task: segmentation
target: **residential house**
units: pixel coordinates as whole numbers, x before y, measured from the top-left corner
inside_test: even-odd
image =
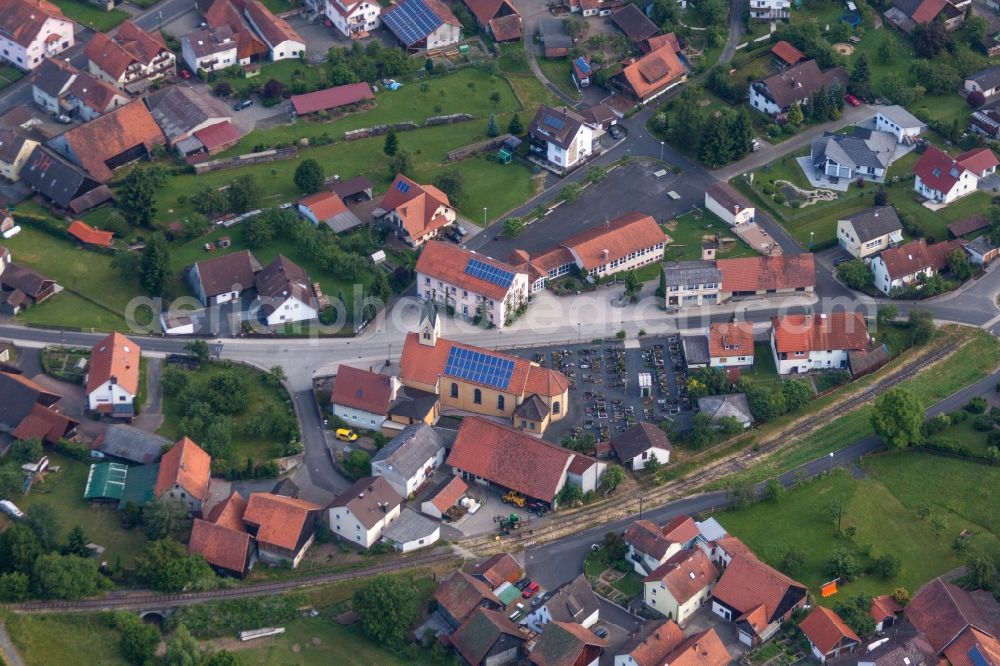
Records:
[[[256,273],[261,270],[261,266],[250,250],[244,250],[197,262],[188,269],[185,277],[196,298],[206,307],[238,300],[245,292],[253,287]]]
[[[970,116],[968,126],[969,130],[994,140],[1000,139],[1000,109],[992,108],[974,110]]]
[[[615,454],[626,468],[635,471],[644,469],[647,463],[654,458],[661,464],[666,464],[670,462],[672,447],[666,434],[660,427],[648,422],[639,422],[611,438],[611,446]]]
[[[573,580],[561,586],[547,597],[543,604],[534,609],[520,622],[535,632],[544,633],[548,630],[550,623],[573,623],[584,629],[589,629],[599,620],[600,602],[585,575],[581,573]]]
[[[623,70],[609,79],[611,86],[642,103],[647,103],[683,83],[687,79],[688,68],[679,58],[672,44],[667,43],[660,47],[624,66]],[[641,15],[641,10],[636,9],[633,4],[626,4],[625,9],[632,8]]]
[[[774,116],[786,114],[794,103],[807,104],[810,97],[821,89],[829,90],[832,86],[838,86],[841,91],[846,90],[848,76],[843,67],[835,67],[822,72],[815,60],[809,60],[750,84],[749,93],[749,103],[751,107],[763,113]],[[753,2],[768,2],[771,0],[753,0]]]
[[[637,634],[631,637],[619,648],[614,661],[614,666],[662,666],[669,663],[666,658],[679,646],[686,640],[682,630],[673,619],[645,622]]]
[[[987,235],[983,235],[965,244],[963,248],[968,255],[971,262],[978,266],[986,266],[1000,255],[1000,249],[992,243]]]
[[[611,22],[633,42],[637,44],[651,37],[659,32],[657,25],[643,13],[642,9],[634,5],[626,4],[611,15]]]
[[[734,418],[745,428],[751,427],[754,422],[746,394],[742,393],[731,393],[729,394],[704,396],[698,399],[698,409],[711,417],[713,422],[718,423],[719,419],[725,417]]]
[[[897,143],[902,144],[911,143],[917,139],[926,128],[926,124],[911,114],[900,105],[881,106],[875,116],[875,130],[893,134],[896,138]]]
[[[970,150],[956,157],[956,161],[974,174],[978,179],[986,178],[996,173],[996,169],[1000,162],[992,150],[986,147],[978,147]]]
[[[822,663],[848,653],[854,652],[860,642],[859,637],[842,619],[835,611],[821,606],[816,606],[802,621],[799,626],[809,643],[814,657]]]
[[[110,427],[94,441],[94,449],[101,452],[106,456],[144,465],[155,463],[160,459],[163,450],[171,444],[168,440],[155,434],[122,424],[115,424]]]
[[[803,253],[801,254],[737,258],[716,260],[716,265],[722,276],[719,297],[721,303],[736,297],[782,295],[814,291],[816,282],[816,272],[813,253]],[[668,299],[671,294],[668,290]]]
[[[749,7],[751,20],[765,21],[787,21],[790,17],[790,12],[791,4],[790,0],[750,0]]]
[[[254,283],[257,293],[257,299],[251,307],[260,321],[269,326],[277,326],[295,322],[316,320],[320,304],[316,285],[312,283],[305,270],[282,255],[278,255],[273,261],[255,274]]]
[[[39,145],[33,150],[21,171],[21,179],[35,192],[39,193],[56,207],[74,214],[80,214],[111,199],[112,195],[108,187],[89,175],[81,169],[65,160],[44,146]]]
[[[59,7],[45,0],[0,0],[0,61],[5,61],[24,71],[34,70],[47,58],[53,57],[72,47],[75,43],[74,34],[75,23],[64,15]]]
[[[749,322],[728,322],[710,324],[708,335],[710,362],[710,367],[752,367],[754,362],[753,324]]]
[[[269,48],[269,58],[274,62],[286,59],[298,59],[304,57],[306,52],[306,46],[302,37],[290,26],[286,20],[274,15],[260,0],[244,0],[244,14],[250,25]]]
[[[775,43],[770,50],[778,67],[783,68],[794,66],[807,59],[803,53],[793,45],[785,40],[782,40]]]
[[[31,154],[39,146],[38,142],[25,136],[22,132],[14,129],[0,128],[0,176],[12,182],[19,180],[21,171]]]
[[[728,567],[731,562],[736,558],[742,556],[754,557],[752,551],[737,537],[729,535],[725,535],[707,542],[699,543],[699,547],[705,550],[715,564],[721,569]]]
[[[691,260],[663,264],[666,289],[666,306],[671,307],[695,307],[703,305],[713,305],[719,302],[721,293],[722,275],[715,260]]]
[[[358,82],[298,95],[292,95],[291,102],[296,116],[303,116],[323,111],[330,112],[337,109],[355,106],[375,99],[371,86],[364,82]]]
[[[307,219],[315,225],[324,224],[336,233],[341,233],[362,225],[362,221],[352,212],[348,209],[339,196],[332,192],[326,191],[313,194],[303,198],[298,202],[297,207],[299,214]]]
[[[465,621],[450,637],[451,646],[470,666],[500,666],[516,661],[521,650],[529,638],[527,632],[520,629],[502,612],[476,607]]]
[[[71,63],[55,58],[46,58],[37,67],[31,77],[33,102],[43,110],[53,114],[62,114],[62,101],[79,72]]]
[[[338,369],[331,397],[331,403],[334,416],[342,419],[352,426],[366,430],[379,431],[388,414],[389,408],[394,400],[399,389],[399,382],[395,377],[355,368],[342,364]],[[405,497],[409,492],[400,492]]]
[[[528,127],[529,141],[529,148],[531,152],[542,157],[550,164],[562,171],[571,169],[585,162],[592,155],[595,136],[595,128],[587,123],[578,113],[567,108],[557,109],[542,104]]]
[[[539,19],[539,34],[543,47],[543,53],[546,58],[558,58],[567,56],[569,51],[573,46],[573,40],[566,29],[566,21],[562,19],[548,18]]]
[[[176,69],[176,56],[167,46],[162,36],[158,33],[144,31],[131,20],[125,20],[112,37],[100,32],[95,33],[88,43],[84,53],[87,58],[90,73],[130,93],[140,92],[156,81],[173,75]]]
[[[445,455],[445,442],[432,426],[421,423],[406,427],[372,457],[371,464],[372,476],[385,478],[401,497],[411,497],[428,481],[435,470],[443,464]]]
[[[514,557],[507,553],[499,553],[488,558],[474,568],[471,572],[472,576],[484,582],[495,590],[505,583],[515,584],[524,578],[524,570]]]
[[[483,322],[498,326],[506,326],[528,303],[528,274],[516,267],[445,242],[431,241],[425,244],[417,260],[415,268],[418,297],[442,305],[464,319]]]
[[[186,509],[187,513],[197,516],[201,514],[205,504],[210,496],[211,472],[211,456],[189,438],[183,437],[164,453],[159,464],[153,493],[156,498],[168,498],[177,502]]]
[[[91,351],[90,360],[85,382],[85,390],[88,400],[88,408],[105,416],[130,419],[134,414],[134,401],[139,392],[140,366],[140,348],[134,341],[115,331],[96,343]]]
[[[113,176],[113,170],[148,156],[151,150],[166,143],[166,138],[141,100],[136,100],[87,123],[73,128],[51,140],[48,145],[72,162],[82,167],[96,180],[106,184]]]
[[[969,75],[965,78],[963,87],[966,93],[977,91],[982,92],[984,96],[988,99],[1000,93],[1000,65],[994,65]]]
[[[0,245],[0,312],[12,316],[17,314],[21,310],[32,306],[45,300],[55,293],[56,282],[23,265],[11,262],[11,252],[6,248]]]
[[[258,559],[257,543],[247,530],[244,519],[247,503],[237,491],[233,491],[229,497],[215,505],[204,519],[196,518],[193,522],[188,547],[189,553],[203,557],[214,570],[222,574],[243,578],[248,574]]]
[[[231,122],[231,113],[220,101],[197,93],[189,84],[182,84],[157,91],[147,96],[145,102],[151,115],[165,136],[168,144],[172,148],[182,157],[203,149],[204,145],[195,137],[196,133],[217,125]]]
[[[468,488],[467,484],[459,477],[453,476],[434,492],[426,497],[421,504],[421,511],[425,514],[437,519],[444,519],[452,508],[456,506],[464,498]]]
[[[894,208],[889,206],[881,206],[866,209],[837,221],[837,239],[840,247],[856,259],[866,259],[886,249],[898,244],[902,241],[902,225]]]
[[[955,666],[976,666],[995,663],[1000,655],[1000,643],[996,626],[990,622],[991,613],[987,613],[977,596],[979,592],[971,593],[939,578],[935,578],[916,593],[905,609],[905,616],[917,631],[926,638],[935,655]]]
[[[854,127],[851,134],[842,134],[827,132],[820,138],[812,142],[810,160],[816,174],[835,179],[861,179],[880,183],[884,182],[887,170],[893,159],[897,143],[895,134],[873,130]]]
[[[727,224],[733,227],[754,222],[755,214],[755,208],[728,183],[718,181],[709,186],[705,192],[705,207]]]
[[[248,531],[255,539],[260,560],[268,564],[296,567],[314,540],[316,522],[323,510],[320,506],[298,499],[260,492],[251,494],[243,516]]]
[[[510,0],[462,0],[474,16],[482,29],[493,36],[496,41],[501,42],[519,40],[522,34],[521,17]]]
[[[884,12],[884,17],[889,24],[908,35],[912,34],[918,25],[926,25],[934,21],[940,21],[948,31],[955,30],[964,23],[964,7],[970,3],[960,1],[954,2],[948,0],[894,0],[891,7]]]
[[[896,620],[901,616],[904,610],[903,606],[897,602],[893,596],[889,595],[881,595],[872,598],[872,602],[870,614],[875,623],[875,631],[882,632],[895,625]]]
[[[406,506],[401,512],[397,519],[385,527],[382,533],[382,541],[393,546],[398,552],[407,553],[429,546],[437,542],[440,537],[440,523],[424,516]]]
[[[679,56],[683,53],[683,48],[680,40],[674,32],[669,33],[654,35],[639,43],[640,50],[644,53],[649,53],[658,49],[665,45],[670,45]]]
[[[419,331],[407,335],[400,359],[400,380],[406,387],[436,395],[442,408],[495,417],[510,418],[515,426],[541,434],[549,423],[564,418],[568,407],[568,379],[557,371],[541,367],[525,359],[439,338],[440,324],[433,306],[425,303]],[[543,412],[541,422],[526,421],[522,424],[515,410],[533,396],[539,397],[538,409]]]
[[[412,247],[418,247],[436,236],[442,228],[456,222],[456,211],[452,206],[447,195],[432,185],[421,185],[399,173],[382,199],[380,207],[386,211],[386,220],[397,229],[397,235]]]
[[[489,586],[460,569],[454,572],[447,578],[440,583],[433,594],[433,598],[437,604],[437,612],[449,627],[453,630],[458,629],[467,618],[478,608],[484,608],[492,610],[502,610],[502,605]]]
[[[187,66],[194,72],[202,71],[211,72],[222,70],[240,64],[242,59],[238,57],[238,43],[233,30],[226,26],[216,28],[212,26],[200,29],[181,37],[181,56]]]
[[[961,157],[953,158],[935,146],[930,145],[914,166],[915,175],[914,190],[919,194],[937,203],[948,204],[964,196],[974,193],[978,186],[978,176],[961,162]],[[978,166],[979,160],[975,160]]]
[[[382,12],[382,22],[409,52],[431,51],[451,46],[462,40],[461,24],[447,5],[439,0],[402,0]]]
[[[579,624],[573,622],[553,621],[546,630],[536,641],[527,661],[534,666],[597,666],[607,645],[606,641]]]
[[[89,122],[111,111],[129,103],[129,97],[113,86],[87,72],[80,72],[70,86],[61,102],[62,109],[77,116],[85,122]]]
[[[635,571],[644,576],[654,571],[677,553],[690,548],[695,544],[698,536],[698,528],[689,516],[679,515],[662,527],[648,520],[635,520],[624,533],[624,540],[629,549],[627,559],[632,560]]]
[[[65,438],[72,437],[78,424],[75,420],[60,413],[55,405],[62,397],[21,374],[10,372],[0,371],[0,393],[4,398],[0,403],[0,432],[6,433],[15,439],[37,439],[48,444],[55,444]]]
[[[910,286],[917,285],[923,280],[947,269],[949,256],[962,245],[955,241],[946,241],[929,245],[922,238],[897,247],[887,249],[874,258],[870,264],[874,277],[874,286],[887,295],[891,295]]]
[[[352,39],[365,37],[369,33],[379,28],[381,24],[380,17],[382,9],[379,3],[366,0],[325,0],[322,5],[324,14],[341,34]]]
[[[220,57],[230,60],[228,65],[208,62],[204,68],[209,71],[211,67],[218,68],[239,64],[247,73],[259,72],[260,63],[269,55],[270,49],[249,24],[243,0],[197,0],[195,4],[202,16],[207,27],[217,31],[215,36],[210,35],[208,41],[200,37],[191,44],[196,51],[200,48],[196,41],[205,41],[207,45],[210,39],[218,44],[229,38],[235,46],[235,53],[230,53],[229,48],[220,49]]]
[[[712,598],[712,612],[724,620],[735,624],[738,641],[749,647],[755,647],[771,638],[796,609],[804,607],[808,596],[806,587],[751,556],[739,555],[731,561],[716,585]]]
[[[381,538],[383,529],[399,517],[402,503],[402,498],[385,478],[374,476],[360,479],[335,499],[328,509],[328,516],[331,532],[366,549],[370,547]]]
[[[643,579],[644,590],[643,599],[645,604],[669,619],[673,619],[682,627],[692,614],[709,601],[714,585],[719,573],[710,559],[701,549],[693,547],[677,552]]]
[[[771,344],[778,373],[782,375],[820,370],[841,369],[846,368],[848,353],[852,350],[869,350],[871,340],[864,317],[861,312],[835,312],[830,314],[808,315],[788,315],[781,317],[772,317]]]

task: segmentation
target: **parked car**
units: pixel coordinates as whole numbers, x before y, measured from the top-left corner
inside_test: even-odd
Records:
[[[622,138],[623,134],[622,130],[616,125],[611,125],[608,130],[608,133],[613,139],[617,140]]]
[[[453,242],[458,243],[462,242],[462,237],[457,231],[453,229],[448,229],[444,234],[445,238]]]
[[[517,589],[522,591],[531,584],[532,580],[525,578],[516,583]]]
[[[530,598],[540,589],[540,585],[536,582],[532,581],[522,592],[522,598],[526,599]]]
[[[282,203],[279,207],[281,209],[287,209],[292,207],[294,203],[288,202],[284,202],[286,203]]]
[[[843,97],[845,101],[852,106],[859,107],[861,104],[860,100],[852,94],[847,94]]]
[[[593,633],[600,638],[605,638],[608,636],[608,632],[604,627],[599,627],[595,629]]]
[[[233,107],[233,111],[239,111],[249,107],[253,105],[253,100],[249,99],[245,99],[236,103]]]
[[[12,518],[16,519],[20,519],[24,517],[24,513],[14,504],[7,500],[0,500],[0,511]]]
[[[180,69],[179,71],[179,75],[182,79],[187,80],[191,78],[192,74],[188,69]]]
[[[342,441],[351,442],[355,442],[358,438],[358,434],[349,429],[341,428],[336,430],[335,434],[336,438]]]
[[[533,501],[528,503],[526,507],[528,511],[535,514],[540,517],[545,514],[548,510],[547,506],[544,502],[538,501]]]
[[[65,114],[58,114],[55,119],[58,123],[63,124],[72,124],[72,118]]]
[[[456,222],[453,226],[455,231],[458,235],[463,237],[467,235],[467,230],[461,225]]]
[[[834,260],[832,264],[836,267],[852,259],[852,257],[842,255]]]

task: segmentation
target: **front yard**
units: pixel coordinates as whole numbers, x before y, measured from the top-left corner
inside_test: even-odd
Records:
[[[696,260],[701,259],[702,243],[709,237],[728,238],[734,241],[726,243],[719,248],[716,257],[721,258],[731,258],[755,256],[757,253],[733,233],[731,228],[708,210],[700,209],[679,216],[667,222],[664,229],[671,239],[665,250],[664,260],[671,261]]]
[[[584,572],[595,591],[600,595],[626,607],[634,599],[643,594],[643,586],[642,577],[634,569],[631,563],[624,559],[618,562],[609,562],[606,547],[602,545],[596,550],[592,550],[588,555],[584,564]]]
[[[108,32],[129,18],[129,14],[120,8],[107,11],[84,0],[52,0],[53,4],[59,7],[66,16],[87,27],[103,32]]]

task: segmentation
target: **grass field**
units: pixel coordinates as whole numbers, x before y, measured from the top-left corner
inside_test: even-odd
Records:
[[[50,465],[61,467],[59,473],[49,474],[44,483],[34,485],[31,492],[16,502],[23,509],[27,509],[36,504],[49,504],[55,508],[60,521],[61,539],[65,537],[74,526],[79,525],[84,528],[88,540],[106,547],[103,559],[113,565],[120,556],[123,567],[130,568],[135,556],[146,545],[146,539],[139,530],[126,531],[121,527],[119,514],[115,505],[92,505],[83,500],[83,496],[90,465],[49,452]]]
[[[57,5],[66,16],[83,25],[99,31],[106,32],[116,27],[129,18],[129,14],[123,10],[117,9],[106,11],[84,0],[53,0],[53,4]]]
[[[108,614],[51,614],[27,615],[9,614],[6,619],[6,627],[26,666],[48,666],[54,664],[76,664],[80,666],[127,666],[128,662],[122,657],[119,648],[119,633],[108,625]]]
[[[559,106],[560,100],[535,77],[528,64],[522,43],[518,43],[502,45],[499,63],[501,72],[513,89],[522,107],[527,110],[526,113],[533,113],[538,106],[545,104]],[[522,117],[525,127],[531,119]]]
[[[537,63],[548,80],[554,84],[564,93],[574,99],[581,99],[582,96],[576,87],[572,79],[572,66],[569,58],[546,58],[542,57],[537,59]]]
[[[794,576],[817,594],[821,585],[832,577],[825,567],[831,551],[844,546],[854,552],[863,566],[890,551],[902,561],[900,573],[889,581],[871,573],[841,587],[840,595],[821,603],[832,605],[838,598],[889,593],[900,585],[912,592],[933,577],[963,564],[967,556],[957,554],[950,546],[960,531],[967,528],[976,533],[969,549],[993,554],[1000,546],[996,535],[1000,522],[990,508],[999,499],[1000,471],[966,462],[930,456],[918,451],[908,451],[869,459],[862,464],[869,476],[860,480],[841,470],[796,487],[778,504],[765,501],[741,510],[722,512],[716,516],[729,532],[741,538],[758,556],[773,566],[778,566],[787,550],[794,547],[805,555],[805,564]],[[836,536],[836,523],[830,508],[843,506],[842,525],[857,528],[853,538]],[[930,519],[921,519],[916,510],[922,502],[932,503],[932,517],[944,523],[946,529],[935,535]],[[969,484],[962,481],[975,475],[983,484]],[[988,478],[982,477],[983,470],[990,473]]]
[[[10,65],[2,65],[0,68],[0,90],[8,86],[24,77],[26,73]]]
[[[204,387],[214,377],[228,370],[232,370],[242,376],[248,389],[248,407],[243,413],[230,416],[232,427],[232,461],[238,465],[250,457],[259,463],[281,455],[283,442],[279,442],[266,435],[257,435],[247,431],[248,424],[261,414],[292,413],[285,392],[264,383],[262,373],[246,366],[233,363],[229,368],[220,364],[205,364],[197,371],[189,371],[189,386]],[[157,433],[173,442],[181,436],[179,425],[183,414],[177,400],[178,396],[164,392],[163,399],[164,421]]]
[[[672,238],[665,250],[665,259],[669,261],[696,260],[701,258],[701,245],[705,235],[711,235],[734,238],[736,243],[729,243],[717,253],[717,258],[730,258],[755,256],[756,252],[743,241],[731,233],[731,228],[712,213],[703,209],[697,215],[693,212],[686,213],[669,222],[665,231]]]

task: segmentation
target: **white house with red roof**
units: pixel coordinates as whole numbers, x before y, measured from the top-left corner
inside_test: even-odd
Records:
[[[399,518],[403,499],[385,478],[374,476],[360,479],[336,498],[328,508],[328,518],[331,531],[338,536],[367,549],[381,538],[384,529]]]
[[[205,503],[210,498],[211,472],[211,456],[190,438],[184,437],[169,449],[162,457],[159,464],[154,491],[155,497],[173,500],[183,505],[189,514],[201,514]]]
[[[444,227],[455,222],[457,215],[446,194],[432,185],[421,185],[399,173],[383,197],[380,206],[386,213],[386,220],[396,228],[398,236],[413,247],[418,247],[436,236]]]
[[[688,549],[695,545],[699,532],[696,524],[689,516],[681,515],[674,518],[662,527],[648,520],[635,520],[624,533],[624,540],[629,550],[627,559],[631,561],[637,573],[645,576],[651,573],[680,551]]]
[[[752,367],[754,362],[753,324],[748,322],[711,323],[708,334],[708,339],[710,362],[710,367]]]
[[[336,233],[341,233],[362,225],[362,221],[352,212],[348,209],[340,197],[335,193],[328,191],[323,191],[305,197],[298,202],[297,207],[299,214],[316,225],[324,224]]]
[[[519,268],[445,242],[431,241],[424,246],[415,267],[418,297],[435,302],[454,312],[456,316],[469,320],[480,319],[496,326],[507,325],[516,312],[527,305],[529,293],[528,274]]]
[[[748,647],[755,647],[770,639],[791,616],[795,610],[805,606],[808,596],[808,588],[750,555],[737,555],[725,570],[716,585],[712,595],[712,612],[723,620],[734,623],[738,640]]]
[[[324,0],[323,5],[323,13],[344,36],[351,38],[360,38],[380,27],[381,5],[377,2],[371,2],[367,0],[359,0],[352,2],[348,0]]]
[[[85,383],[85,391],[87,396],[89,409],[109,417],[130,419],[134,414],[133,402],[139,391],[139,370],[141,349],[136,343],[118,332],[114,332],[95,344],[91,351],[90,361]]]
[[[333,414],[353,426],[367,430],[379,431],[388,414],[389,408],[401,385],[395,377],[344,365],[340,365],[335,378],[331,399]]]
[[[5,61],[22,70],[31,71],[41,64],[47,57],[53,57],[72,47],[75,43],[74,36],[75,23],[64,15],[59,7],[45,0],[0,0],[0,62]]]
[[[935,146],[930,145],[914,166],[915,177],[914,190],[919,194],[934,202],[946,205],[977,190],[979,178],[994,172],[997,165],[996,157],[989,149],[983,148],[973,150],[953,158]]]
[[[683,626],[693,613],[710,600],[719,572],[708,556],[700,548],[692,547],[676,553],[643,579],[644,590],[643,600],[646,605]]]
[[[258,0],[244,0],[243,9],[247,21],[268,47],[271,61],[304,57],[306,50],[306,45],[303,38],[282,18],[274,15],[265,5]]]
[[[822,663],[847,653],[854,652],[860,643],[859,637],[843,620],[835,611],[821,606],[816,606],[798,626],[808,640],[814,657]]]
[[[772,318],[771,345],[777,371],[782,375],[820,370],[844,369],[848,368],[848,352],[853,351],[865,351],[869,349],[871,342],[864,316],[858,312],[836,312],[828,314],[808,315],[790,315]]]
[[[874,275],[874,286],[887,295],[891,295],[898,290],[917,283],[924,278],[932,276],[947,268],[949,255],[956,249],[961,248],[961,244],[954,241],[947,241],[929,245],[921,238],[897,247],[884,250],[871,261],[870,267]]]

